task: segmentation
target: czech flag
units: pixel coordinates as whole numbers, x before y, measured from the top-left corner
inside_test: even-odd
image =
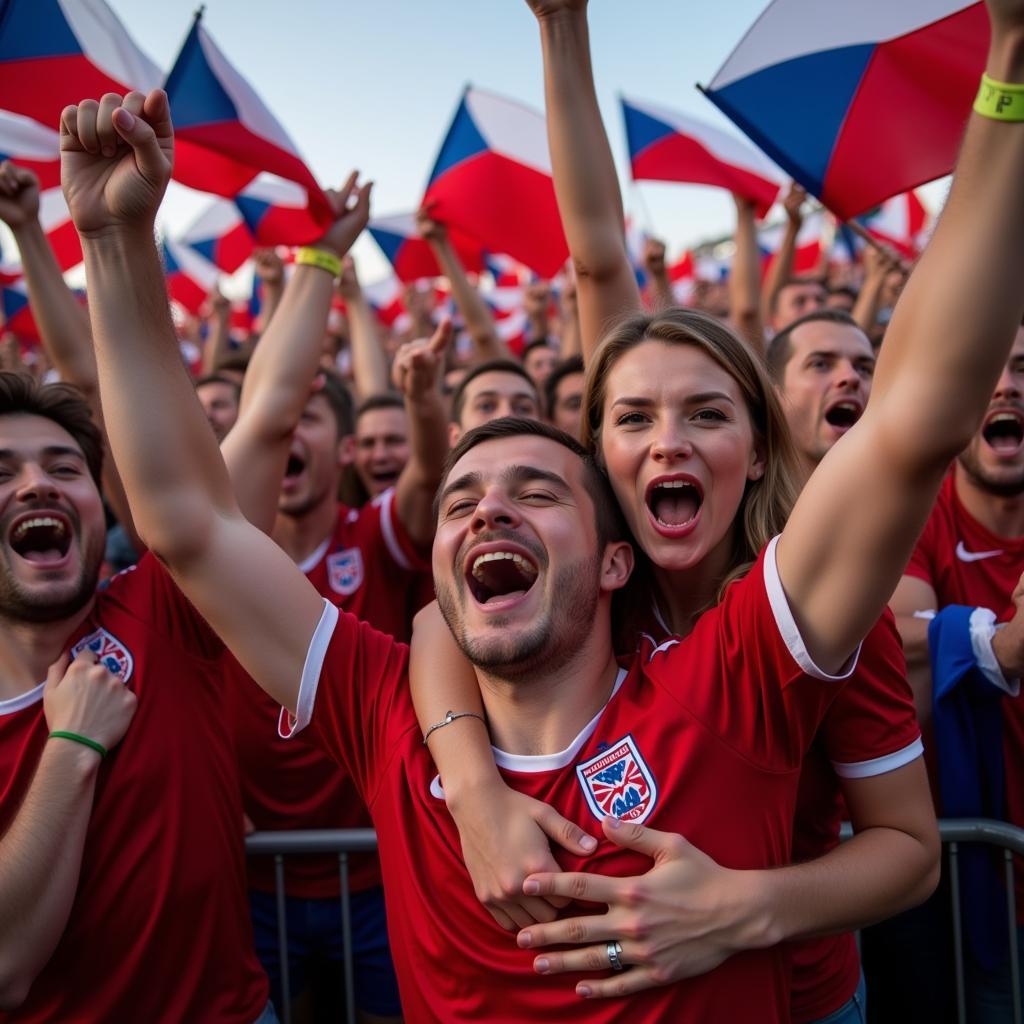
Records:
[[[763,217],[774,202],[784,180],[783,173],[756,149],[702,121],[645,101],[629,100],[621,98],[633,179],[692,183],[720,187],[753,201],[759,217]]]
[[[160,84],[163,74],[136,45],[103,0],[5,0],[0,6],[0,101],[6,109],[57,130],[62,109],[85,98],[100,98],[104,92],[124,93],[136,89],[146,92]]]
[[[161,248],[168,294],[169,298],[194,316],[199,314],[200,309],[217,282],[217,269],[187,246],[171,239],[164,239]]]
[[[363,286],[363,293],[367,301],[383,325],[390,327],[395,324],[405,311],[404,303],[402,299],[403,289],[398,277],[390,276],[381,280]]]
[[[9,160],[32,171],[39,178],[40,188],[45,189],[60,186],[59,136],[57,132],[29,118],[0,109],[0,161]]]
[[[391,264],[399,280],[407,283],[422,279],[440,277],[442,273],[429,244],[419,236],[414,213],[406,213],[370,220],[367,229]],[[479,273],[485,269],[483,246],[457,228],[447,225],[449,239],[464,269],[469,273]]]
[[[66,271],[82,263],[83,257],[80,238],[71,218],[62,190],[58,187],[45,190],[40,193],[39,220],[53,251],[58,264],[62,270]]]
[[[233,199],[264,170],[298,185],[306,192],[313,218],[325,226],[332,220],[329,203],[290,138],[246,80],[232,66],[202,26],[197,16],[165,84],[175,130],[175,150],[174,179],[193,188]]]
[[[466,88],[430,176],[423,204],[431,208],[431,216],[478,239],[488,251],[509,254],[546,279],[553,277],[567,260],[568,252],[555,197],[544,116],[502,96],[472,88]]]
[[[931,221],[930,214],[915,191],[911,191],[888,200],[875,210],[868,212],[857,219],[872,235],[892,247],[903,256],[911,260],[917,259],[923,249]]]
[[[253,239],[238,207],[232,202],[222,199],[215,199],[202,211],[178,240],[188,246],[209,262],[228,274],[234,273],[252,254],[254,247]]]
[[[326,226],[324,221],[316,216],[309,203],[306,189],[292,181],[267,173],[261,173],[234,198],[234,202],[251,237],[260,246],[286,245],[295,246],[308,244],[322,238]]]
[[[4,330],[8,331],[20,338],[39,340],[40,336],[29,302],[26,284],[21,279],[11,283],[0,285],[0,306],[3,312]]]
[[[812,273],[819,267],[823,248],[822,240],[826,225],[825,214],[820,210],[816,210],[806,216],[797,234],[793,268],[795,274],[800,275]],[[757,244],[762,256],[762,270],[766,273],[780,247],[785,229],[785,225],[780,223],[762,228],[757,233]]]
[[[712,80],[705,94],[769,156],[844,221],[874,207],[886,199],[951,172],[985,62],[990,32],[984,3],[955,0],[871,0],[823,5],[813,0],[773,0]]]

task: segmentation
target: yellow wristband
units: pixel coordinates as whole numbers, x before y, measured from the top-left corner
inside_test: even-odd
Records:
[[[342,262],[340,257],[333,253],[325,250],[306,246],[298,249],[295,259],[296,264],[314,266],[326,271],[333,277],[340,277],[342,270]]]
[[[972,109],[980,115],[997,120],[1011,122],[1024,122],[1024,84],[1014,84],[999,82],[983,74],[981,84]]]

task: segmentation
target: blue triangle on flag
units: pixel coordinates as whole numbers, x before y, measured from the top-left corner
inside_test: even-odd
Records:
[[[239,120],[237,109],[207,61],[199,35],[199,24],[197,20],[193,26],[168,76],[164,87],[169,99],[171,115],[176,129],[222,122]]]
[[[0,61],[9,61],[80,55],[82,50],[67,21],[57,0],[9,0],[7,4],[0,5]]]
[[[476,125],[469,110],[464,96],[450,127],[430,176],[428,185],[452,167],[477,154],[488,150],[488,146]]]

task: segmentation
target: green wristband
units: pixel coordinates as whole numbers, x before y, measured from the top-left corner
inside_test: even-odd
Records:
[[[978,114],[992,119],[1009,122],[1024,122],[1024,84],[999,82],[984,74],[973,108]]]
[[[99,753],[102,758],[106,757],[108,752],[106,748],[98,742],[92,739],[70,731],[57,730],[50,733],[48,738],[64,738],[78,743],[88,747]]]

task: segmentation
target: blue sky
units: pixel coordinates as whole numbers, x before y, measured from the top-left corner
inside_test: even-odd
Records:
[[[247,77],[289,132],[322,184],[337,183],[355,166],[375,180],[374,213],[383,214],[411,209],[421,197],[429,170],[465,83],[469,82],[543,108],[542,76],[537,25],[524,0],[299,0],[271,5],[264,0],[208,0],[203,21],[229,59]],[[727,194],[703,187],[629,182],[618,92],[655,101],[723,125],[728,124],[693,86],[709,80],[767,0],[731,0],[723,5],[687,0],[591,0],[590,11],[593,56],[601,107],[619,168],[627,209],[643,224],[649,212],[655,231],[666,237],[673,252],[705,237],[730,230],[734,210]],[[195,5],[181,0],[108,0],[138,44],[165,70],[170,65],[187,32]],[[202,206],[203,198],[176,187],[166,202],[163,220],[173,234]],[[363,238],[355,251],[366,280],[381,276],[387,268],[371,240]]]

